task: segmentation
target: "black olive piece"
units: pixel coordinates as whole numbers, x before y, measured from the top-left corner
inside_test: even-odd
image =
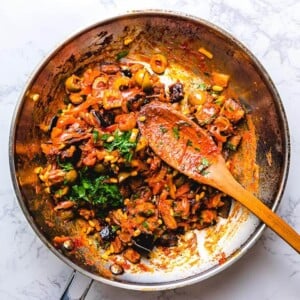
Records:
[[[173,103],[181,101],[184,97],[183,84],[179,82],[178,82],[174,84],[170,86],[169,85],[170,101],[172,103]]]
[[[121,72],[127,77],[131,78],[132,76],[132,74],[130,70],[128,69],[122,69]]]
[[[102,239],[102,240],[107,241],[111,241],[115,239],[116,235],[116,233],[115,233],[110,225],[107,225],[103,227],[100,231],[101,232],[99,232]]]
[[[102,114],[102,125],[103,127],[107,127],[113,124],[114,124],[115,120],[115,116],[112,112],[108,111]]]
[[[104,128],[109,126],[113,124],[114,122],[114,114],[110,112],[108,112],[102,113],[98,111],[92,110],[91,112],[96,119],[99,123],[100,126],[104,127]]]
[[[91,114],[95,117],[100,127],[101,125],[102,127],[102,121],[103,123],[102,119],[103,119],[101,115],[98,111],[92,110],[91,109]]]
[[[75,143],[76,149],[73,155],[70,160],[70,161],[73,165],[77,165],[76,164],[80,159],[82,154],[82,150],[80,149],[79,145],[76,145]]]
[[[154,237],[152,234],[142,233],[138,236],[133,238],[132,241],[134,250],[135,250],[140,254],[147,257],[154,247]]]
[[[183,226],[179,226],[175,231],[176,234],[183,235],[185,232],[185,228]]]
[[[79,143],[73,143],[73,147],[74,145],[76,147],[74,152],[71,157],[70,155],[69,157],[68,150],[70,148],[66,148],[61,152],[59,160],[63,163],[71,163],[72,165],[76,165],[76,163],[80,160],[82,152],[82,151],[79,146],[81,144]]]
[[[163,235],[156,240],[156,244],[165,247],[170,247],[177,246],[178,242],[178,238],[176,234],[173,232],[165,232]]]
[[[52,130],[56,125],[58,120],[58,116],[56,115],[52,117],[49,124],[49,132],[53,131]]]
[[[228,218],[230,211],[232,202],[232,198],[228,196],[229,197],[222,197],[222,201],[224,204],[224,205],[218,208],[217,211],[217,215],[223,218]]]
[[[133,95],[135,96],[129,99],[128,100],[126,106],[127,104],[127,109],[130,111],[135,111],[139,110],[142,105],[143,105],[145,94],[143,93],[139,93],[135,95]]]

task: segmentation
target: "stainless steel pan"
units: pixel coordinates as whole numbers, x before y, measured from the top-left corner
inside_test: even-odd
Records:
[[[209,67],[231,75],[230,86],[244,104],[250,110],[257,137],[256,162],[259,167],[259,184],[258,197],[274,210],[278,207],[286,182],[289,164],[289,135],[287,121],[280,98],[272,81],[260,63],[239,41],[221,29],[206,21],[189,16],[159,11],[142,11],[128,14],[100,22],[80,32],[66,41],[49,55],[32,76],[19,100],[11,126],[10,139],[10,162],[11,174],[16,194],[25,216],[35,232],[47,247],[63,261],[77,271],[87,276],[91,279],[119,287],[138,290],[158,290],[175,288],[201,281],[222,271],[238,260],[260,238],[265,226],[241,207],[237,206],[235,211],[229,218],[213,251],[195,262],[193,254],[187,251],[184,262],[178,258],[172,258],[172,268],[161,270],[155,266],[153,273],[139,272],[117,277],[108,278],[100,270],[107,262],[99,261],[88,264],[84,256],[71,256],[53,246],[51,240],[54,235],[63,232],[63,224],[52,228],[47,225],[47,211],[49,207],[46,200],[38,199],[34,187],[36,178],[33,169],[43,162],[39,144],[42,137],[37,125],[43,120],[54,114],[59,106],[59,102],[56,97],[60,90],[61,82],[69,75],[95,61],[109,60],[124,48],[124,38],[129,36],[134,40],[130,45],[131,51],[146,55],[156,49],[167,49],[179,67],[189,65],[193,76],[197,76],[197,68],[201,62],[193,51],[201,46],[210,50],[214,55],[214,59],[207,63]],[[149,261],[150,265],[156,263]]]

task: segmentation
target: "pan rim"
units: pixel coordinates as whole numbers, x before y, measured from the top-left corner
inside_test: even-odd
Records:
[[[9,161],[11,178],[15,194],[22,211],[31,227],[46,247],[62,261],[70,267],[94,280],[113,286],[132,290],[155,291],[177,288],[193,284],[209,278],[223,271],[241,258],[258,240],[267,226],[261,223],[254,232],[235,254],[230,257],[224,264],[216,266],[204,272],[204,274],[196,274],[186,278],[162,283],[139,283],[115,281],[94,274],[84,269],[72,261],[61,253],[49,242],[38,228],[25,205],[15,172],[15,135],[17,124],[24,102],[26,92],[35,80],[42,69],[66,44],[88,31],[99,26],[111,23],[126,18],[132,18],[145,16],[149,16],[179,18],[194,22],[212,29],[229,39],[248,55],[259,72],[265,79],[277,107],[279,119],[282,121],[284,141],[283,146],[283,151],[284,155],[283,160],[282,176],[275,200],[273,202],[271,209],[276,212],[282,199],[288,177],[290,161],[290,137],[287,119],[283,104],[275,85],[264,67],[249,49],[232,35],[225,30],[214,24],[204,19],[180,12],[165,10],[154,9],[152,10],[136,10],[114,16],[97,22],[83,28],[75,33],[71,34],[67,39],[60,43],[38,64],[29,77],[17,102],[11,122],[9,138]]]

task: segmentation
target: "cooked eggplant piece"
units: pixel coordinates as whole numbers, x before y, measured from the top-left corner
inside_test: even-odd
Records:
[[[81,157],[82,151],[78,146],[74,144],[62,151],[60,155],[60,159],[59,159],[62,164],[66,164],[70,163],[74,165],[79,161]]]
[[[44,123],[44,122],[39,125],[40,129],[44,132],[47,133],[51,133],[52,129],[57,126],[56,125],[58,120],[58,116],[56,115],[54,115],[50,120],[48,124],[48,122]]]
[[[126,97],[128,98],[126,104],[126,108],[127,106],[128,111],[138,111],[143,104],[144,104],[145,98],[145,94],[143,93],[138,93],[131,95],[129,94],[130,97]]]
[[[217,215],[223,218],[228,218],[230,211],[232,202],[232,198],[230,197],[223,197],[222,200],[222,202],[225,204],[223,205],[217,209]]]
[[[172,247],[177,246],[178,242],[178,238],[176,234],[176,233],[170,231],[166,231],[161,237],[156,240],[156,244],[160,246],[167,247]]]
[[[141,233],[139,236],[132,238],[133,248],[142,255],[147,257],[154,247],[154,236],[150,234],[145,233]]]
[[[56,115],[52,117],[49,124],[49,132],[53,131],[52,130],[56,125],[58,120],[58,116]]]
[[[221,115],[222,115],[229,119],[230,122],[234,123],[234,124],[238,122],[244,117],[245,113],[245,112],[242,106],[235,100],[230,98],[226,100],[223,106],[221,111]]]
[[[100,126],[104,127],[104,128],[109,126],[113,124],[114,122],[114,114],[110,112],[107,112],[104,114],[98,111],[92,110],[91,112],[96,119]]]
[[[176,234],[181,235],[183,235],[185,232],[185,228],[182,226],[180,226],[175,230]]]
[[[107,241],[111,241],[115,239],[116,235],[116,233],[114,232],[112,227],[108,225],[104,226],[100,231],[101,232],[99,232],[102,239],[102,240]]]
[[[170,102],[173,103],[175,103],[181,101],[184,97],[183,83],[177,82],[169,87],[170,98]]]

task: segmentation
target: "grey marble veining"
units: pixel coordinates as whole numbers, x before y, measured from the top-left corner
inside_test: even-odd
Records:
[[[32,72],[46,55],[71,34],[95,22],[130,10],[151,9],[161,9],[178,11],[203,18],[223,28],[233,35],[251,50],[267,70],[279,91],[288,119],[291,137],[291,165],[287,185],[278,213],[300,233],[300,191],[299,187],[300,167],[300,128],[299,124],[300,100],[300,0],[209,0],[205,1],[189,0],[172,0],[166,1],[156,0],[132,1],[114,0],[59,1],[12,0],[0,3],[0,138],[1,144],[0,151],[1,165],[0,180],[0,299],[17,300],[38,299],[58,299],[71,272],[69,268],[51,253],[35,235],[25,219],[16,201],[10,180],[8,157],[8,143],[10,124],[14,108],[25,84]],[[99,283],[94,283],[87,297],[88,300],[103,299],[122,299],[167,300],[192,299],[219,300],[250,299],[295,300],[300,298],[300,256],[267,228],[261,239],[242,259],[220,274],[203,282],[187,287],[169,291],[148,293],[115,288]]]

